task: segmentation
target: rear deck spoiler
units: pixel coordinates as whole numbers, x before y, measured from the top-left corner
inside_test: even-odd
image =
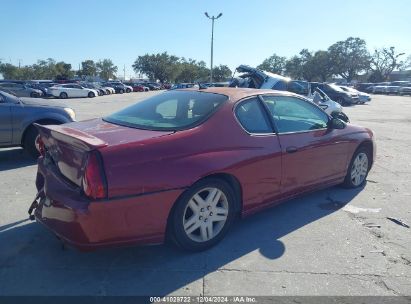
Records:
[[[85,151],[90,151],[107,146],[108,144],[104,141],[94,136],[76,129],[71,128],[63,125],[41,125],[34,122],[34,126],[38,129],[41,136],[47,140],[44,142],[49,142],[53,139],[69,144]]]

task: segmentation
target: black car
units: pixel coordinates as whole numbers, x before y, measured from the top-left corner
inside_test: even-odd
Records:
[[[81,82],[83,83],[79,83],[83,86],[87,88],[96,90],[97,91],[99,96],[102,96],[107,94],[106,90],[105,90],[101,87],[95,84],[91,83],[85,83]]]
[[[118,94],[129,93],[133,91],[133,88],[122,83],[123,82],[116,81],[112,81],[114,82],[108,82],[102,85],[105,86],[106,86],[114,88],[116,93]]]
[[[311,92],[314,93],[315,89],[318,88],[320,89],[328,95],[332,100],[337,102],[342,105],[348,105],[355,104],[359,103],[359,98],[358,94],[350,93],[343,90],[338,86],[334,84],[319,83],[315,82],[311,82]]]
[[[354,88],[359,91],[369,93],[368,88],[376,84],[372,83],[356,83],[358,84],[354,85]]]
[[[159,90],[163,89],[160,87],[162,86],[156,83],[150,82],[143,82],[145,83],[140,83],[143,85],[147,87],[151,90]]]

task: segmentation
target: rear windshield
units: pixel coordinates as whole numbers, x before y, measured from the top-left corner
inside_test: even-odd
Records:
[[[174,131],[188,129],[198,125],[203,122],[215,112],[218,107],[226,101],[228,97],[224,95],[194,91],[170,91],[165,93],[159,94],[137,103],[118,112],[104,118],[107,122],[142,129],[155,130]]]

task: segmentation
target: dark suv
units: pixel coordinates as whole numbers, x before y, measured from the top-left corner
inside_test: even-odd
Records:
[[[347,92],[343,90],[338,86],[333,84],[327,84],[323,83],[311,82],[311,87],[312,93],[314,92],[316,88],[320,89],[328,95],[332,100],[337,102],[342,105],[348,105],[355,104],[359,103],[359,98],[358,94],[352,93]]]
[[[33,123],[44,124],[60,124],[75,121],[75,114],[73,110],[65,106],[54,101],[50,102],[46,100],[24,100],[0,90],[0,148],[6,147],[21,146],[30,154],[35,157],[39,155],[35,145],[35,141],[38,134],[38,130]]]

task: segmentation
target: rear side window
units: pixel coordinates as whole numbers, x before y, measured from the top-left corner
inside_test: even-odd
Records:
[[[236,108],[235,113],[238,120],[242,126],[247,132],[252,133],[272,133],[272,130],[269,124],[258,99],[259,98],[254,98],[241,102]]]
[[[141,129],[155,130],[174,131],[187,129],[198,125],[202,123],[216,111],[218,107],[224,103],[229,98],[225,95],[202,92],[194,91],[172,91],[157,95],[137,103],[118,112],[104,118],[104,120],[113,123]]]

